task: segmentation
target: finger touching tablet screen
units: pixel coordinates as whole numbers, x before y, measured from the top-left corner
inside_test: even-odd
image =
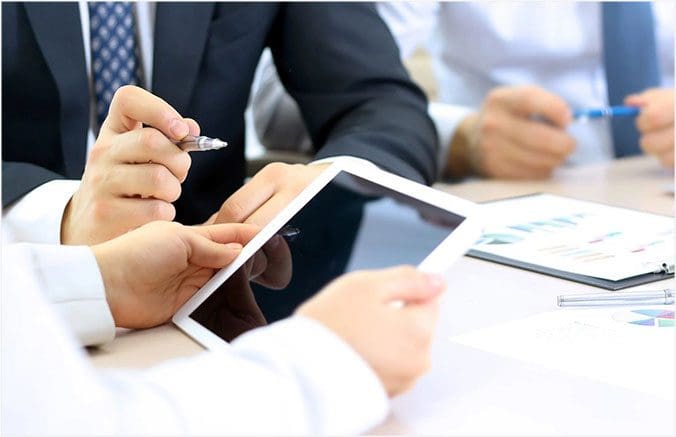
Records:
[[[216,274],[174,317],[174,322],[188,334],[207,347],[219,347],[246,331],[290,316],[298,306],[318,292],[330,281],[345,273],[356,270],[384,268],[403,264],[414,265],[425,271],[443,272],[476,241],[480,233],[476,220],[477,205],[371,167],[334,164],[323,173],[248,244],[233,263]]]

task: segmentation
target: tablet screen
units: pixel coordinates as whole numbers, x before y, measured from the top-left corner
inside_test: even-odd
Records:
[[[290,316],[299,305],[319,291],[329,282],[344,273],[356,270],[381,268],[404,264],[418,265],[463,221],[463,217],[349,173],[340,172],[251,257],[195,310],[190,314],[191,318],[228,342],[247,330]]]

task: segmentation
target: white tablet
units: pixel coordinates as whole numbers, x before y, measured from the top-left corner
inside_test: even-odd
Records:
[[[381,268],[404,264],[413,265],[424,271],[443,273],[478,240],[481,229],[477,215],[480,207],[473,203],[381,170],[371,165],[340,161],[331,165],[304,190],[247,244],[239,255],[230,265],[216,273],[174,316],[173,322],[190,336],[209,349],[226,347],[228,342],[247,330],[290,316],[299,305],[319,291],[329,282],[344,273],[356,270]]]

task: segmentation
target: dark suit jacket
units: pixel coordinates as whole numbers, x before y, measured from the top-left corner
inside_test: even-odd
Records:
[[[176,206],[178,222],[194,223],[203,221],[220,207],[222,201],[242,184],[245,170],[243,117],[255,69],[263,48],[270,47],[283,84],[298,102],[314,144],[320,145],[317,156],[351,155],[369,159],[384,168],[414,180],[432,183],[435,174],[436,132],[426,113],[426,98],[410,80],[400,62],[395,42],[371,4],[307,3],[157,3],[155,24],[152,92],[164,98],[184,116],[197,119],[204,134],[225,139],[230,145],[224,150],[192,154],[193,164]],[[41,184],[56,178],[81,178],[85,163],[89,108],[88,83],[78,7],[76,3],[2,3],[2,115],[3,205],[7,205]]]

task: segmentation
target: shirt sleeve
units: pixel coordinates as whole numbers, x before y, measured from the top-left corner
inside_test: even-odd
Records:
[[[3,222],[5,243],[24,242],[50,244],[60,244],[61,223],[64,210],[70,199],[79,187],[80,180],[53,180],[39,186],[3,210]]]
[[[377,3],[378,12],[388,26],[396,41],[400,51],[400,55],[402,59],[406,59],[411,56],[416,49],[427,44],[434,31],[437,21],[439,6],[437,2],[404,1],[406,2],[381,2]]]
[[[35,277],[19,274],[18,267],[30,263],[29,254],[14,251],[12,266],[3,263],[2,324],[2,342],[3,432],[14,435],[37,434],[89,435],[111,434],[116,435],[161,434],[184,435],[207,434],[352,434],[366,431],[384,419],[389,407],[383,387],[369,366],[341,339],[318,323],[308,319],[296,317],[248,333],[223,350],[167,362],[157,367],[143,371],[96,372],[63,324],[45,302]]]
[[[81,343],[86,346],[102,344],[111,341],[115,335],[115,325],[107,302],[103,283],[96,260],[90,249],[85,246],[66,246],[19,243],[12,245],[10,253],[22,255],[27,262],[16,267],[26,274],[32,277],[41,293],[52,305]],[[4,257],[4,262],[14,264],[14,255]]]
[[[385,418],[388,410],[387,397],[379,380],[367,363],[342,340],[322,325],[307,318],[294,317],[248,333],[235,340],[230,349],[163,365],[147,373],[148,381],[170,393],[178,415],[188,434],[226,433],[231,434],[264,434],[343,435],[363,432],[375,426]]]
[[[439,144],[438,176],[442,175],[446,166],[451,142],[458,126],[462,121],[466,117],[474,111],[472,108],[436,102],[431,102],[428,107],[428,111],[435,125],[438,134]]]

